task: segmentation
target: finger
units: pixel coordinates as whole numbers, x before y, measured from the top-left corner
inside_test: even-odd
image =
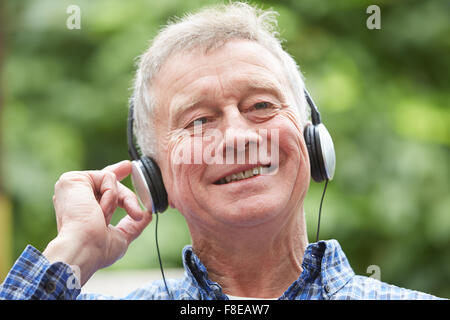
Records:
[[[141,220],[144,213],[140,206],[136,195],[129,189],[118,181],[121,178],[129,174],[129,170],[131,170],[131,161],[126,160],[107,167],[100,171],[93,171],[89,172],[93,178],[94,184],[96,190],[100,189],[101,198],[99,202],[104,212],[108,224],[117,206],[123,207],[126,211],[134,220]]]
[[[128,245],[139,236],[145,228],[152,220],[152,215],[150,212],[146,212],[143,216],[141,220],[138,221],[134,220],[128,215],[121,219],[118,224],[113,228],[120,231],[127,241]]]
[[[88,173],[91,178],[93,182],[93,190],[96,195],[97,200],[104,214],[105,218],[107,224],[109,224],[110,220],[118,205],[118,188],[116,176],[113,172],[105,171],[89,171]]]
[[[118,191],[118,205],[122,208],[126,210],[126,211],[133,219],[138,221],[142,219],[145,214],[147,214],[147,211],[141,209],[138,199],[135,193],[125,186],[119,182],[117,183]]]
[[[120,181],[127,177],[131,172],[132,168],[131,161],[127,160],[125,160],[108,166],[103,169],[104,170],[109,171],[114,173],[119,181]]]
[[[118,190],[117,181],[116,177],[112,174],[104,174],[103,177],[103,181],[100,189],[101,197],[99,203],[105,216],[106,224],[109,224],[114,213],[118,205]]]

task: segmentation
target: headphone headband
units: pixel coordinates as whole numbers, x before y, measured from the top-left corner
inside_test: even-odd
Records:
[[[134,121],[134,99],[130,99],[130,105],[128,115],[127,124],[128,122],[127,129],[127,136],[128,148],[128,152],[132,160],[137,160],[140,158],[136,147],[135,148],[133,131]]]
[[[304,92],[306,100],[311,110],[311,117],[312,123],[313,125],[317,125],[321,123],[321,117],[317,107],[309,94],[309,92],[304,87]]]

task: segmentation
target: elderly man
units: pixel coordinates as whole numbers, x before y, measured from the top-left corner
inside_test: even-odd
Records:
[[[308,244],[303,205],[310,181],[310,156],[304,135],[309,111],[301,76],[294,61],[282,48],[276,36],[275,12],[258,10],[246,4],[236,3],[203,10],[168,25],[157,36],[148,50],[141,57],[133,95],[135,130],[139,146],[145,156],[159,166],[169,204],[186,218],[193,244],[183,249],[184,278],[151,283],[130,293],[126,299],[218,299],[245,298],[274,299],[427,299],[435,297],[426,294],[389,285],[374,279],[355,275],[337,241],[333,240]],[[16,262],[1,288],[0,297],[8,299],[84,299],[113,298],[90,294],[80,294],[80,287],[99,269],[110,265],[123,256],[128,246],[150,222],[156,205],[164,207],[164,199],[151,199],[162,185],[149,187],[150,196],[140,195],[148,210],[143,212],[135,194],[119,182],[132,172],[131,161],[123,161],[98,171],[71,172],[63,174],[55,185],[54,204],[59,234],[42,253],[29,245]],[[128,214],[115,226],[108,224],[117,206],[124,208]]]

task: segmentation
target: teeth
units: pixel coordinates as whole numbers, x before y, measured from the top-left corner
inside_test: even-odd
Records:
[[[237,181],[248,178],[265,173],[267,170],[266,171],[264,167],[261,166],[238,173],[229,175],[224,178],[220,179],[218,183],[223,184],[228,183],[233,181]]]

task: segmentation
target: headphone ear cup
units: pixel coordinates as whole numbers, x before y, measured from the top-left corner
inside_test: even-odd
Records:
[[[304,132],[304,137],[305,141],[308,151],[310,161],[311,175],[314,181],[319,182],[323,181],[322,175],[321,175],[318,161],[317,156],[315,136],[314,132],[315,128],[312,124],[309,124],[305,127]]]
[[[316,144],[317,156],[319,163],[321,172],[323,179],[332,180],[334,176],[335,170],[336,160],[336,156],[334,148],[334,144],[330,134],[324,125],[321,123],[315,126],[315,140]]]
[[[151,212],[155,212],[155,207],[154,203],[153,196],[156,193],[154,189],[150,179],[142,161],[140,160],[132,160],[132,170],[131,175],[132,183],[136,192],[141,205]]]
[[[163,181],[162,177],[161,172],[157,164],[150,158],[145,156],[140,157],[146,172],[146,178],[148,182],[148,187],[151,194],[152,199],[154,208],[152,209],[156,212],[162,213],[167,209],[168,205],[168,198],[166,190]]]
[[[319,130],[318,126],[313,126],[313,129],[314,139],[313,139],[315,147],[315,157],[317,164],[318,171],[317,176],[318,179],[315,181],[320,182],[321,182],[328,178],[327,177],[322,151],[322,145],[321,147],[322,142],[320,137]]]

